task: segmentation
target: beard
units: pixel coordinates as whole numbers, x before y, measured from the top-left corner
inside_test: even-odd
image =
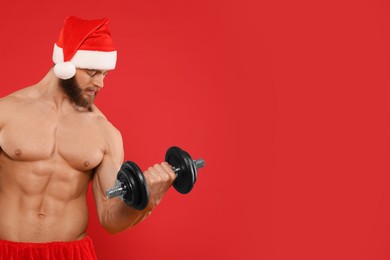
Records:
[[[70,98],[71,102],[75,103],[76,105],[81,107],[90,109],[90,107],[93,103],[95,96],[96,98],[97,92],[95,94],[92,98],[88,99],[84,98],[82,94],[83,90],[82,90],[77,82],[76,83],[75,76],[71,78],[66,80],[60,79],[60,85],[69,98]]]

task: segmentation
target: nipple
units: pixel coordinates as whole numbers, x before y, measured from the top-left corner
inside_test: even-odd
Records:
[[[88,167],[90,165],[89,161],[85,161],[84,164],[85,167]]]
[[[18,156],[20,156],[22,154],[22,150],[20,149],[16,149],[15,151],[15,155]]]

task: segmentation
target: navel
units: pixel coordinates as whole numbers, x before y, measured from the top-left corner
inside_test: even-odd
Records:
[[[42,213],[39,213],[38,216],[40,219],[44,219],[46,215]]]

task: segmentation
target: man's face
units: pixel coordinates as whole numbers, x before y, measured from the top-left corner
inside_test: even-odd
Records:
[[[78,106],[88,108],[92,105],[96,96],[98,92],[103,86],[103,82],[106,75],[109,71],[93,70],[81,69],[77,69],[75,76],[67,80],[60,80],[60,85],[71,100],[73,102]]]

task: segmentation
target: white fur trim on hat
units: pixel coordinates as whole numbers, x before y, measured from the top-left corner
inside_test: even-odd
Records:
[[[108,52],[102,51],[82,50],[78,50],[75,54],[70,61],[64,62],[63,53],[63,49],[54,44],[53,57],[53,61],[56,65],[54,71],[57,77],[62,78],[61,76],[68,76],[73,73],[70,64],[73,64],[73,67],[78,68],[88,69],[105,70],[110,70],[115,69],[116,62],[117,56],[117,51],[112,51]],[[74,74],[68,78],[74,77],[76,71],[74,68]]]

